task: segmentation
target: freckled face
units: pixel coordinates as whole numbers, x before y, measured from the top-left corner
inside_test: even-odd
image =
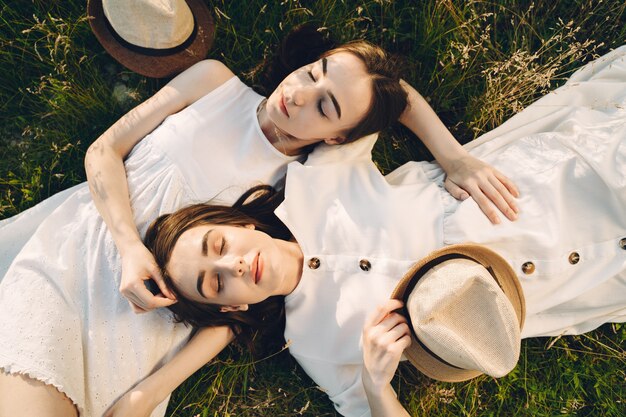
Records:
[[[267,100],[267,114],[271,121],[281,130],[299,139],[329,139],[342,137],[362,120],[370,106],[373,96],[371,79],[367,74],[364,65],[360,59],[347,52],[340,52],[298,69],[285,78]]]
[[[276,240],[264,233],[247,227],[212,225],[203,225],[185,231],[175,245],[167,267],[168,273],[183,295],[191,300],[198,302],[233,306],[258,303],[276,294],[286,276],[286,270],[282,268],[284,255]]]

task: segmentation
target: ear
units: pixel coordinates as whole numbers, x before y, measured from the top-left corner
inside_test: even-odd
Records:
[[[336,145],[343,144],[346,140],[346,138],[338,137],[334,138],[332,138],[324,139],[324,142],[329,145]]]
[[[255,230],[255,225],[253,224],[246,224],[244,227],[251,230]]]
[[[247,311],[249,307],[248,304],[242,304],[244,305],[240,305],[224,306],[220,307],[220,312],[224,313],[229,312],[243,311]]]

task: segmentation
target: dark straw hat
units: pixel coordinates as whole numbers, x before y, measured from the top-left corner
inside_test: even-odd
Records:
[[[110,55],[127,68],[147,77],[160,78],[173,76],[206,57],[214,39],[214,23],[206,4],[200,0],[88,0],[88,14],[91,28],[99,41]]]
[[[523,293],[516,274],[504,258],[484,246],[473,244],[456,244],[437,250],[415,264],[400,281],[390,298],[405,301],[404,313],[409,323],[412,343],[404,352],[405,357],[421,372],[434,379],[451,382],[468,380],[484,373],[496,377],[504,376],[515,367],[519,358],[521,339],[520,335],[525,315],[525,303]]]

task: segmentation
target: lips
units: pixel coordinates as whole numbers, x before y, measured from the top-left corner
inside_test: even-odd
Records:
[[[264,265],[263,260],[260,255],[259,253],[257,256],[257,266],[256,270],[255,279],[256,283],[260,282],[261,278],[262,278],[263,270]]]
[[[280,110],[288,117],[289,117],[289,113],[287,109],[285,100],[284,95],[281,94],[279,104]]]
[[[256,285],[260,280],[262,275],[263,269],[263,263],[260,257],[260,254],[257,254],[252,261],[251,266],[250,273],[253,280]]]

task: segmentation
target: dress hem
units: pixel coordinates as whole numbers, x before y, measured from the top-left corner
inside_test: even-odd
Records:
[[[77,409],[79,417],[85,415],[85,410],[71,395],[66,392],[62,384],[55,382],[53,378],[43,372],[34,370],[27,370],[27,367],[18,363],[1,353],[0,354],[0,370],[2,370],[9,375],[21,375],[40,382],[46,385],[54,388],[72,402],[72,403]]]

